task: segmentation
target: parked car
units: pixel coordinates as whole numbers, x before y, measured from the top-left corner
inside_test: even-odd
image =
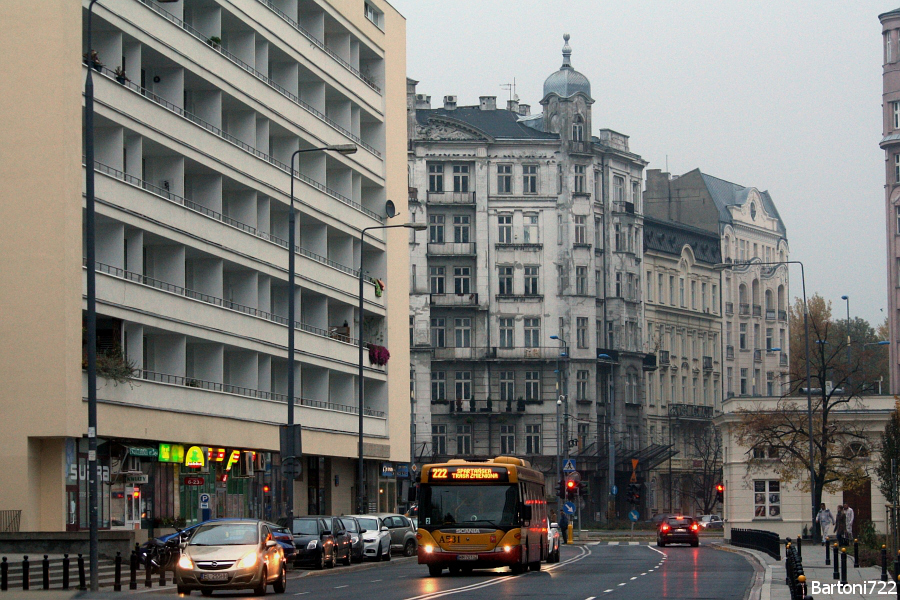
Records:
[[[334,549],[335,560],[341,562],[345,565],[351,565],[352,543],[352,534],[347,530],[341,517],[333,516],[325,516],[326,520],[335,542],[335,551]]]
[[[350,515],[357,520],[361,528],[366,532],[362,534],[364,545],[364,557],[376,560],[390,560],[391,556],[391,535],[389,530],[380,517],[375,515]]]
[[[365,545],[363,539],[363,535],[366,531],[359,523],[356,518],[348,516],[339,517],[343,524],[343,528],[349,533],[351,545],[351,555],[350,553],[351,562],[361,562],[364,557],[364,549]]]
[[[138,557],[140,565],[146,565],[147,556],[152,553],[151,547],[154,546],[160,547],[180,536],[184,539],[189,538],[198,527],[209,523],[225,521],[236,521],[241,519],[211,519],[211,520],[195,524],[174,532],[156,538],[143,543],[138,550]],[[177,553],[171,553],[171,554],[163,567],[167,570],[174,570],[177,559]],[[155,567],[153,570],[158,571]]]
[[[391,535],[391,549],[397,551],[402,551],[405,556],[415,556],[417,552],[416,528],[412,524],[409,518],[395,513],[375,513],[381,518],[384,525],[388,528]]]
[[[293,541],[293,536],[289,529],[274,523],[267,522],[274,538],[281,546],[286,560],[288,564],[291,564],[295,554],[296,554],[296,548]]]
[[[287,586],[286,563],[281,546],[275,541],[269,525],[262,521],[254,520],[238,520],[207,523],[198,526],[182,551],[175,568],[175,580],[178,593],[188,595],[194,590],[200,590],[206,597],[216,590],[252,589],[256,595],[264,595],[268,585],[272,585],[276,593],[283,594]]]
[[[724,529],[724,522],[719,515],[701,515],[697,520],[702,528],[711,530],[714,529]]]
[[[548,528],[548,548],[547,563],[555,563],[560,561],[560,538],[561,536],[558,523],[552,521]]]
[[[699,546],[699,532],[700,526],[692,517],[684,516],[670,516],[659,525],[657,532],[657,545],[663,547],[671,543],[688,543],[694,547]]]
[[[322,569],[335,566],[335,541],[330,528],[330,522],[323,517],[312,516],[310,517],[295,517],[289,527],[292,534],[296,551],[293,562],[294,566],[311,566],[317,569]],[[288,526],[288,519],[284,518],[277,521],[279,525]]]

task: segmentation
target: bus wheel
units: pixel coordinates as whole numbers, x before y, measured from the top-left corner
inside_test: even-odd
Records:
[[[450,566],[449,569],[449,573],[451,576],[455,576],[459,574],[460,570],[460,567],[456,566]]]
[[[428,569],[430,577],[437,577],[441,575],[442,569],[443,568],[438,565],[428,565]]]
[[[535,562],[529,563],[529,567],[531,571],[540,571],[541,569],[541,564],[540,560]]]
[[[525,571],[525,567],[522,563],[517,563],[512,565],[511,566],[510,568],[513,575],[517,575],[521,574]]]

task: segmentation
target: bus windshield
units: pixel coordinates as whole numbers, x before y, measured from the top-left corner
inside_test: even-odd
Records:
[[[462,525],[496,527],[510,527],[516,525],[515,521],[518,496],[516,485],[423,485],[420,493],[419,514],[419,524],[426,526],[438,527],[449,525]]]

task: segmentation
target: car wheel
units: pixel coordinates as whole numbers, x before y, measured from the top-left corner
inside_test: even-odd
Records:
[[[254,595],[258,596],[262,596],[266,595],[267,587],[267,572],[265,568],[263,568],[261,575],[260,583],[253,590]]]
[[[279,577],[273,585],[273,589],[276,594],[281,594],[285,593],[286,589],[286,567],[283,563]]]
[[[512,573],[512,574],[517,575],[524,573],[525,569],[525,565],[524,565],[520,563],[516,563],[516,564],[511,565],[510,569]]]
[[[334,568],[336,564],[336,554],[332,548],[332,553],[330,561],[327,563],[327,567],[330,568]]]
[[[657,542],[657,546],[660,547],[665,547],[665,542],[658,540]]]
[[[377,562],[382,560],[382,548],[380,543],[379,543],[374,560]]]
[[[201,594],[205,597],[209,597],[213,595],[213,590],[211,589],[201,589]]]
[[[181,586],[177,586],[177,593],[180,595],[184,595],[186,596],[191,594],[191,590],[192,589]]]
[[[318,570],[322,570],[326,567],[325,552],[323,548],[319,555],[319,557],[315,567]]]
[[[351,560],[352,548],[348,547],[346,557],[342,560],[342,564],[345,566],[349,566],[351,564]]]
[[[386,551],[383,556],[383,560],[388,561],[390,561],[392,555],[390,543],[389,542]]]
[[[442,567],[441,567],[437,565],[428,565],[429,576],[433,577],[437,577],[441,575],[442,571]]]
[[[416,553],[416,542],[412,540],[408,540],[405,545],[404,554],[408,557],[414,556]]]

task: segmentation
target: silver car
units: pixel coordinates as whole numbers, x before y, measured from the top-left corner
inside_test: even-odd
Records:
[[[415,556],[417,552],[417,541],[416,536],[417,530],[410,521],[409,518],[395,513],[377,513],[376,516],[380,517],[383,523],[389,530],[391,537],[391,548],[395,551],[402,551],[404,556]]]

